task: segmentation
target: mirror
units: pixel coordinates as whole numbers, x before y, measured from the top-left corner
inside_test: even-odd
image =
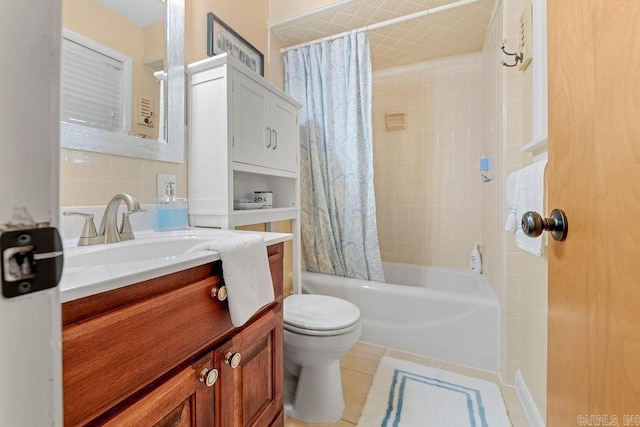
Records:
[[[132,2],[128,0],[62,0],[62,25],[64,34],[74,33],[81,39],[100,38],[95,42],[113,51],[130,50],[135,54],[122,53],[132,59],[133,77],[129,95],[132,99],[129,110],[125,107],[122,114],[124,126],[120,132],[78,124],[72,120],[60,120],[60,147],[147,159],[179,163],[184,162],[185,118],[185,87],[183,50],[184,36],[184,0],[149,0]],[[134,11],[129,11],[131,19],[116,16],[117,2],[138,8]],[[167,9],[159,11],[164,17],[158,16],[145,20],[141,18],[146,11],[156,10],[159,4]],[[115,23],[122,19],[128,19],[127,27],[136,25],[140,28],[125,32],[123,25]],[[146,100],[153,101],[152,114],[145,113]],[[162,37],[161,27],[165,28],[166,37],[163,43],[153,39]],[[124,34],[135,34],[136,40],[123,38]],[[142,123],[149,117],[153,118],[151,126]],[[104,23],[105,19],[115,19],[114,24]],[[100,19],[101,25],[91,20]],[[143,63],[135,64],[136,58]],[[147,55],[143,52],[147,47]]]

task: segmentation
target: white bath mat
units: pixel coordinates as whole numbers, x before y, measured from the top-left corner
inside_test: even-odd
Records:
[[[362,427],[371,427],[375,426],[388,427],[506,427],[511,426],[501,394],[497,385],[489,382],[446,371],[388,357],[382,357],[357,426]]]

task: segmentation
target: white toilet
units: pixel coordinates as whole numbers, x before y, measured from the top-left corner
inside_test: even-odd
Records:
[[[303,294],[290,296],[284,300],[284,358],[285,380],[285,415],[309,423],[328,423],[336,421],[342,417],[344,406],[339,360],[357,341],[361,335],[360,310],[355,304],[335,297],[320,295]]]

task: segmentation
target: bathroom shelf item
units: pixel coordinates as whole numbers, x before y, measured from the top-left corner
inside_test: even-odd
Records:
[[[548,152],[548,139],[546,136],[539,139],[531,141],[531,142],[521,147],[521,152],[531,152],[535,160],[540,157],[546,157],[546,153]]]
[[[187,65],[188,115],[188,150],[189,222],[191,226],[230,229],[240,226],[267,223],[267,231],[272,231],[274,221],[292,220],[294,289],[299,289],[300,229],[299,138],[298,113],[300,104],[226,53]],[[271,191],[273,195],[273,207],[268,209],[234,210],[234,200],[253,200],[255,191]]]
[[[228,306],[224,299],[221,261],[217,261],[117,289],[66,302],[62,306],[62,329],[64,413],[65,425],[178,425],[201,426],[283,426],[283,243],[267,247],[275,300],[263,308],[241,327],[234,327],[231,323]]]

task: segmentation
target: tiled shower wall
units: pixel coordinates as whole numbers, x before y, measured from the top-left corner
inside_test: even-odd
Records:
[[[479,163],[481,152],[481,54],[481,52],[454,56],[412,65],[373,72],[373,119],[374,165],[378,227],[381,253],[384,261],[466,269],[470,251],[475,243],[480,243],[480,228],[481,181],[479,173]],[[407,119],[406,130],[390,131],[385,130],[385,113],[405,112]]]

